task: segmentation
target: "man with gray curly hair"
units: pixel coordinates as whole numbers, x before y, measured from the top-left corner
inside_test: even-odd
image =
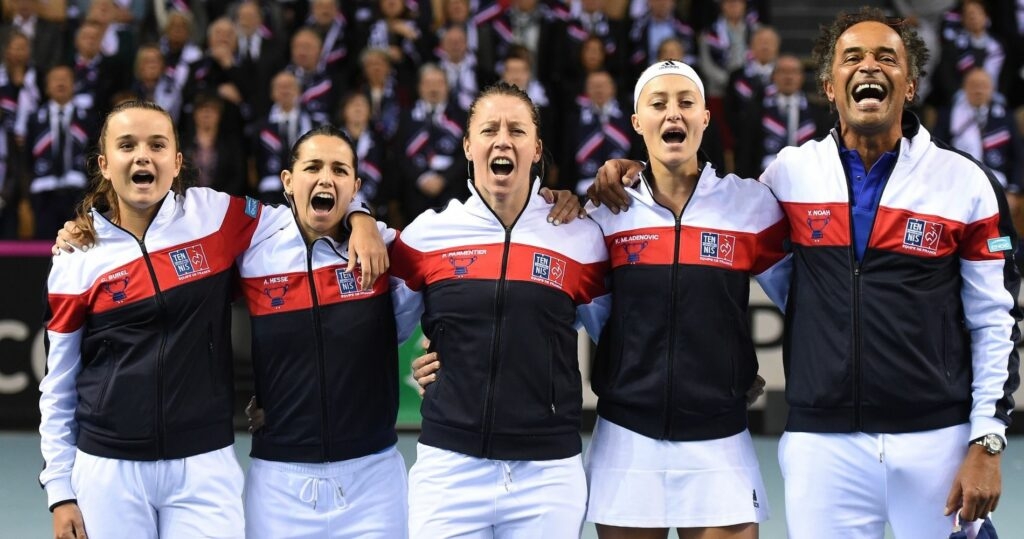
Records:
[[[946,537],[954,528],[957,515],[964,524],[986,517],[996,506],[1001,491],[1000,458],[1018,381],[1018,275],[1013,262],[1015,234],[1002,190],[990,172],[968,156],[935,139],[905,107],[914,101],[928,50],[910,26],[870,8],[842,15],[820,33],[814,52],[821,89],[838,114],[839,124],[826,138],[783,150],[761,178],[773,191],[788,215],[792,230],[793,270],[786,316],[785,353],[789,417],[778,451],[785,482],[788,531],[791,538],[830,537],[882,538],[887,523],[898,539]]]

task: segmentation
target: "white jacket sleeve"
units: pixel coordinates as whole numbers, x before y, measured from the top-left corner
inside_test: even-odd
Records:
[[[76,381],[81,368],[81,344],[83,329],[79,328],[69,333],[61,333],[48,328],[49,347],[47,357],[47,371],[40,384],[41,395],[39,403],[41,415],[40,431],[41,439],[41,452],[44,459],[44,468],[39,477],[40,484],[45,488],[49,507],[59,502],[76,498],[71,485],[71,472],[74,465],[77,445],[78,428],[75,418],[75,411],[78,403]]]
[[[1016,295],[1020,286],[1020,277],[1014,265],[1013,254],[1016,237],[1005,203],[993,183],[993,190],[984,189],[977,198],[973,212],[965,228],[960,253],[961,295],[966,327],[970,334],[973,377],[970,440],[992,433],[1004,436],[1014,404],[1012,395],[1019,385],[1019,357],[1015,346],[1020,339],[1018,323],[1021,317]]]

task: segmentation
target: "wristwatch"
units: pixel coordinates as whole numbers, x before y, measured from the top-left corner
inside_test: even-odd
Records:
[[[1003,452],[1006,444],[1002,437],[996,434],[988,434],[984,436],[973,440],[972,439],[971,444],[982,446],[989,455],[997,455]]]

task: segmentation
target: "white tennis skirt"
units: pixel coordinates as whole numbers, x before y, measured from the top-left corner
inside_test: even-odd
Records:
[[[589,485],[589,500],[586,521],[618,527],[665,528],[716,527],[766,521],[769,515],[767,497],[751,437],[747,430],[726,438],[690,442],[661,441],[644,436],[599,417],[585,458],[585,468]]]

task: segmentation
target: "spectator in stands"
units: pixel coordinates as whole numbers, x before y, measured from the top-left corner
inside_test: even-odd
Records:
[[[225,101],[219,95],[199,93],[194,99],[191,126],[182,139],[181,150],[187,161],[196,167],[196,185],[203,187],[209,187],[228,194],[240,196],[246,192],[246,161],[242,142],[237,130],[225,128],[224,120]]]
[[[587,76],[584,95],[577,99],[576,103],[564,117],[562,124],[566,126],[566,139],[560,172],[562,179],[562,187],[571,189],[578,194],[585,194],[588,187],[593,183],[599,168],[606,160],[631,157],[640,157],[635,149],[638,145],[634,139],[630,116],[623,109],[617,97],[616,83],[608,71],[596,71]]]
[[[722,146],[729,148],[734,147],[734,133],[721,120],[726,118],[724,106],[726,90],[732,73],[744,66],[749,54],[749,44],[754,32],[757,28],[756,18],[748,18],[746,0],[722,0],[720,7],[720,13],[713,23],[701,33],[698,40],[699,58],[698,68],[701,72],[705,87],[707,98],[706,104],[711,116],[719,126],[724,127]]]
[[[1020,194],[1024,183],[1021,170],[1024,163],[1024,148],[1012,110],[1008,110],[1004,96],[995,91],[995,85],[989,73],[981,67],[974,67],[965,74],[962,89],[953,97],[953,105],[940,111],[934,130],[935,138],[948,142],[958,149],[969,154],[975,159],[985,164],[1008,193]]]
[[[504,59],[509,57],[512,46],[517,45],[529,52],[529,57],[533,78],[541,81],[550,89],[557,85],[561,74],[563,54],[555,54],[550,51],[562,51],[562,39],[564,31],[552,10],[538,0],[511,0],[507,9],[486,21],[479,20],[480,43],[477,57],[482,70],[492,70]],[[483,74],[482,84],[490,83],[500,74],[493,72]]]
[[[20,147],[24,140],[25,126],[29,114],[35,111],[40,100],[41,92],[38,70],[31,64],[31,43],[28,37],[15,29],[5,37],[2,62],[0,66],[0,109],[2,116],[0,127],[13,133]]]
[[[238,61],[238,39],[234,24],[228,17],[220,17],[208,26],[207,45],[202,57],[190,65],[191,74],[183,92],[185,99],[183,112],[190,116],[188,120],[182,122],[185,129],[189,129],[195,99],[201,94],[216,95],[221,99],[221,124],[226,132],[239,133],[252,116],[247,101],[249,89],[246,85],[245,73]]]
[[[566,24],[567,48],[568,58],[579,59],[583,54],[582,49],[596,37],[604,50],[604,69],[609,71],[617,84],[624,75],[627,62],[628,47],[625,46],[627,30],[622,21],[610,19],[605,12],[606,0],[578,0],[579,10],[570,17]],[[566,72],[571,73],[576,70],[576,80],[582,82],[589,72],[584,68],[583,73],[579,73],[579,66],[571,62],[566,65]]]
[[[543,149],[548,156],[562,156],[562,142],[556,121],[556,103],[552,100],[553,95],[543,83],[533,77],[529,53],[522,47],[513,45],[510,49],[510,56],[503,61],[502,80],[516,86],[524,91],[538,110],[540,135],[545,144]],[[561,184],[559,167],[554,159],[548,159],[548,169],[541,179],[548,187]],[[575,94],[568,103],[575,103]],[[582,90],[578,95],[582,95]]]
[[[41,73],[47,73],[49,68],[63,61],[66,53],[63,32],[60,24],[40,18],[39,13],[40,8],[39,0],[14,0],[11,21],[0,26],[0,42],[6,42],[10,33],[16,31],[25,35],[31,43],[32,62]]]
[[[291,63],[285,68],[296,76],[302,90],[301,99],[302,106],[310,113],[315,126],[329,123],[337,100],[336,91],[333,80],[329,73],[319,69],[319,61],[322,44],[321,38],[315,30],[308,28],[300,28],[293,36],[291,40]]]
[[[231,0],[220,0],[229,1],[231,5],[227,12],[238,24],[239,37],[251,36],[255,33],[260,36],[260,41],[272,41],[276,44],[286,45],[288,37],[293,33],[292,29],[286,27],[284,20],[286,7],[285,2],[270,0],[242,0],[235,2]],[[255,8],[255,12],[241,13],[243,9]],[[241,38],[239,48],[242,48]]]
[[[285,52],[287,37],[277,33],[268,27],[265,21],[261,4],[253,0],[240,2],[235,13],[236,28],[238,36],[238,63],[242,72],[243,86],[246,92],[246,100],[252,121],[257,122],[266,115],[270,107],[270,80],[285,66],[287,58]],[[250,135],[254,132],[251,127],[245,134]],[[276,6],[273,2],[268,5]]]
[[[158,30],[161,35],[166,34],[167,25],[175,24],[174,20],[178,15],[183,16],[188,20],[187,33],[184,38],[186,41],[199,42],[204,39],[208,20],[206,8],[207,0],[146,0],[149,5],[147,21],[143,26],[144,33],[151,36]],[[173,65],[171,61],[167,65]]]
[[[688,64],[694,64],[696,51],[695,36],[692,28],[677,16],[676,9],[676,0],[648,0],[649,13],[635,19],[628,38],[633,45],[629,61],[632,69],[630,80],[634,80],[656,58],[658,47],[662,41],[670,37],[675,37],[683,43],[686,57],[681,60]]]
[[[365,94],[357,92],[351,92],[342,98],[339,109],[338,125],[353,141],[358,164],[358,176],[361,181],[358,193],[362,200],[370,206],[375,217],[382,221],[390,221],[392,208],[387,204],[391,200],[397,200],[396,178],[388,162],[385,144],[371,128],[371,111],[369,101]]]
[[[319,34],[323,42],[317,68],[332,74],[336,87],[342,89],[348,86],[352,78],[352,67],[351,58],[355,54],[351,52],[353,36],[351,28],[338,6],[338,0],[310,0],[310,15],[305,24],[316,30]]]
[[[436,11],[435,24],[438,34],[452,26],[459,26],[465,31],[468,50],[476,57],[479,45],[478,25],[472,16],[469,0],[441,0],[441,9]],[[493,3],[477,16],[486,17],[486,10],[500,9],[499,3]]]
[[[13,133],[6,129],[0,128],[0,240],[8,240],[17,238],[18,232],[18,220],[19,214],[18,210],[22,196],[22,187],[19,180],[20,172],[20,167],[16,166],[14,156],[18,155],[18,149],[14,142]],[[0,119],[5,114],[0,111]]]
[[[462,26],[453,25],[443,30],[440,37],[440,46],[437,52],[438,65],[445,72],[450,90],[450,96],[463,110],[467,110],[475,98],[480,88],[477,75],[477,62],[474,54],[469,50],[465,31]]]
[[[674,37],[670,37],[662,41],[658,48],[657,55],[657,60],[661,61],[668,60],[672,60],[681,61],[678,59],[686,56],[685,44],[679,39]]]
[[[741,126],[736,139],[735,165],[737,176],[753,178],[759,177],[783,147],[800,145],[827,132],[830,127],[827,110],[809,100],[803,89],[805,74],[800,59],[792,55],[782,55],[776,60],[772,78],[772,84],[765,89],[765,95],[756,109],[756,113],[748,115],[741,120]]]
[[[21,151],[15,141],[14,130],[18,109],[19,95],[27,83],[30,88],[29,92],[37,93],[35,86],[35,70],[29,65],[30,53],[30,43],[27,37],[19,31],[14,30],[7,35],[0,64],[0,239],[12,239],[17,236],[18,222],[18,208],[25,189],[21,182],[21,159],[17,158]]]
[[[169,114],[173,121],[178,122],[181,112],[182,96],[175,80],[165,69],[164,55],[158,45],[141,45],[137,52],[135,64],[135,77],[129,88],[131,92],[136,98],[153,102],[157,104]]]
[[[172,11],[167,14],[162,36],[159,42],[160,50],[163,55],[164,63],[163,72],[173,81],[174,91],[178,93],[183,92],[191,73],[190,65],[203,57],[203,50],[190,39],[193,27],[191,16],[181,11]],[[172,113],[172,117],[180,123],[181,119]],[[157,2],[162,2],[165,0],[153,0]]]
[[[391,141],[398,129],[398,125],[401,112],[409,106],[411,99],[404,88],[398,85],[395,73],[386,50],[382,49],[367,48],[360,54],[360,61],[362,68],[362,77],[361,90],[368,98],[371,105],[372,121],[373,130],[385,141]]]
[[[721,0],[690,0],[689,4],[688,19],[698,36],[712,26],[721,14]],[[745,9],[747,24],[753,26],[761,24],[771,24],[769,5],[772,0],[745,0]]]
[[[280,34],[285,37],[293,34],[296,29],[301,26],[308,17],[309,11],[309,4],[308,0],[271,0],[271,2],[278,4],[280,9],[280,18],[281,30]]]
[[[424,32],[418,27],[415,14],[403,0],[378,0],[375,18],[367,25],[362,25],[355,41],[359,46],[386,50],[390,61],[394,69],[399,83],[403,85],[411,84],[416,80],[418,68],[430,54],[430,49],[425,40]]]
[[[585,94],[586,78],[592,73],[600,71],[608,71],[618,87],[620,81],[609,67],[607,62],[608,58],[607,51],[601,38],[597,36],[590,36],[581,43],[577,50],[577,55],[572,57],[573,61],[567,62],[566,69],[558,97],[560,105],[564,105],[566,110],[573,109],[578,98]]]
[[[1005,46],[1006,59],[1003,69],[1003,75],[1004,79],[1000,87],[1009,107],[1014,110],[1024,104],[1024,0],[993,2],[989,4],[989,13],[992,26],[990,30]]]
[[[109,58],[113,59],[116,64],[123,66],[130,66],[134,59],[137,28],[122,21],[130,22],[134,20],[133,12],[128,11],[114,0],[91,0],[85,12],[84,21],[100,26],[100,53]]]
[[[940,58],[942,43],[940,31],[943,15],[956,4],[958,0],[892,0],[893,5],[899,15],[903,17],[906,23],[915,27],[918,34],[932,53],[923,67],[925,75],[920,78],[917,90],[919,100],[928,100],[932,87],[932,79]]]
[[[256,191],[260,200],[265,203],[274,204],[286,204],[279,172],[289,163],[290,149],[299,136],[313,128],[314,123],[312,118],[301,105],[299,81],[291,71],[282,71],[275,76],[271,83],[271,95],[273,104],[268,114],[264,115],[256,132],[256,139],[250,144],[254,149],[255,168],[257,172],[257,182]]]
[[[772,27],[763,26],[753,33],[750,44],[750,55],[743,67],[732,72],[727,86],[725,102],[727,124],[734,133],[740,128],[740,119],[745,115],[753,113],[764,96],[764,91],[770,83],[776,60],[779,54],[780,37]]]
[[[86,21],[77,29],[73,59],[75,84],[74,99],[76,105],[85,109],[95,109],[94,113],[97,117],[104,116],[111,108],[110,102],[113,94],[127,86],[124,67],[113,58],[105,56],[99,51],[103,32],[102,26],[91,21]]]
[[[74,72],[70,66],[59,65],[50,69],[46,77],[46,95],[48,99],[29,115],[26,127],[26,170],[30,176],[28,190],[35,226],[35,238],[47,239],[68,220],[74,216],[74,208],[84,194],[87,186],[86,165],[86,153],[91,149],[94,138],[94,121],[88,110],[76,106],[72,101],[74,86]]]
[[[699,53],[699,66],[708,96],[709,108],[713,116],[721,112],[721,103],[731,73],[743,67],[747,60],[748,48],[753,33],[757,27],[746,20],[746,0],[722,0],[720,16],[709,27],[701,33],[698,43]]]
[[[448,87],[444,72],[435,64],[425,64],[420,70],[418,88],[418,99],[411,110],[403,112],[396,144],[396,152],[400,152],[399,159],[401,220],[407,222],[427,209],[442,206],[449,200],[466,196],[466,185],[464,179],[466,164],[462,146],[463,132],[467,112],[448,100]]]
[[[1002,79],[1003,67],[1006,57],[1004,45],[994,36],[989,33],[988,29],[991,23],[984,4],[981,0],[965,0],[962,6],[962,28],[955,32],[952,38],[943,43],[941,59],[937,75],[942,81],[933,81],[945,91],[943,104],[949,104],[953,94],[961,88],[964,75],[973,67],[983,67],[999,89]]]

